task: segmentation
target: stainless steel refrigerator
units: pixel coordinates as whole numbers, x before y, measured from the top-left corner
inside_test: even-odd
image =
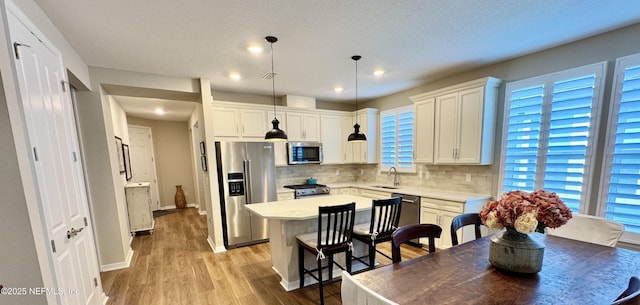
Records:
[[[225,247],[230,248],[263,242],[268,240],[268,227],[267,220],[249,211],[245,206],[249,204],[273,201],[277,201],[274,150],[272,143],[258,142],[215,142],[220,201],[222,214],[223,233]]]

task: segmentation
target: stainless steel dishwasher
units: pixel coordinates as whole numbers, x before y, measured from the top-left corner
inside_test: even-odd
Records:
[[[402,199],[401,216],[400,214],[399,226],[402,226],[410,224],[420,224],[420,196],[409,195],[397,193],[393,193],[391,197],[401,197]],[[410,241],[419,246],[419,239],[414,239]]]

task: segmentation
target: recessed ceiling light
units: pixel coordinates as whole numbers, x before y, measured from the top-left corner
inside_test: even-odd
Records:
[[[258,45],[249,45],[248,47],[247,45],[247,50],[251,52],[252,53],[257,54],[262,53],[263,49],[263,47]]]
[[[165,111],[161,108],[157,108],[153,111],[158,115],[162,115],[165,114]]]
[[[236,73],[230,73],[229,76],[231,79],[236,80],[240,80],[241,78],[240,74]]]
[[[343,88],[339,86],[336,86],[334,89],[335,92],[338,93],[342,92],[343,90]]]
[[[373,74],[376,76],[382,76],[385,72],[385,71],[381,69],[378,69],[374,70]]]

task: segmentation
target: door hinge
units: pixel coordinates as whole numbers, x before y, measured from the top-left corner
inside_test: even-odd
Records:
[[[63,92],[66,92],[66,84],[69,84],[63,80],[61,82]]]
[[[53,253],[56,253],[56,249],[55,242],[54,240],[51,240],[52,250]]]
[[[88,222],[87,217],[82,218],[84,219],[84,224],[86,228],[88,226]]]
[[[98,287],[98,283],[97,278],[94,277],[94,286],[97,287]]]
[[[33,149],[35,161],[39,161],[37,150],[36,146],[35,148],[34,146]]]
[[[72,153],[74,163],[75,162],[77,162],[77,156],[75,151],[73,152]]]
[[[19,45],[20,46],[31,47],[31,46],[24,44],[16,42],[15,41],[13,45],[14,47],[15,56],[16,60],[19,60],[20,58],[18,50]]]

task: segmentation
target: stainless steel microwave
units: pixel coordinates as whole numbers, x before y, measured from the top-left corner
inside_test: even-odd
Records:
[[[292,141],[287,143],[288,164],[318,164],[322,163],[323,159],[322,147],[322,143],[318,142],[298,142]]]

